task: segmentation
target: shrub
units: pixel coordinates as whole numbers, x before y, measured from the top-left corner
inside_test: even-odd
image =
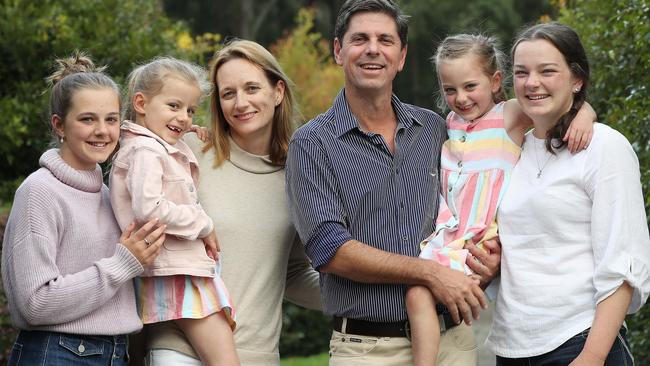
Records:
[[[297,101],[305,121],[309,120],[326,111],[331,105],[335,97],[343,86],[343,73],[339,66],[335,64],[330,54],[329,41],[322,38],[321,34],[313,32],[314,18],[314,9],[300,9],[296,19],[297,26],[292,32],[272,46],[271,50],[277,58],[284,70],[296,85]]]
[[[285,301],[283,307],[284,313],[282,333],[280,339],[280,353],[282,357],[311,355],[321,353],[327,351],[331,334],[331,328],[329,318],[319,311],[309,310],[294,305]]]
[[[219,37],[204,35],[193,39],[183,23],[170,21],[163,13],[156,0],[42,0],[38,1],[20,0],[0,2],[0,56],[2,60],[0,71],[0,115],[4,116],[0,128],[0,154],[5,158],[0,160],[0,202],[11,202],[16,186],[38,166],[38,158],[49,142],[49,120],[46,115],[47,99],[45,77],[51,73],[55,58],[70,55],[75,48],[87,51],[98,65],[109,65],[107,72],[115,77],[116,81],[122,81],[134,65],[158,55],[170,55],[202,62],[205,54],[209,54]]]

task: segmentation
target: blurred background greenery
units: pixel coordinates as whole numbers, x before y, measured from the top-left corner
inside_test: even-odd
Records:
[[[255,40],[272,50],[296,85],[302,116],[300,124],[326,110],[343,83],[341,70],[333,62],[331,55],[332,31],[337,12],[344,0],[267,0],[263,2],[250,0],[228,1],[216,0],[2,0],[0,6],[0,141],[0,235],[16,188],[25,177],[37,168],[38,158],[49,142],[45,77],[52,71],[54,58],[69,55],[75,48],[87,51],[97,63],[109,65],[108,72],[120,83],[133,66],[158,55],[171,55],[206,65],[224,40],[235,37]],[[395,92],[403,101],[434,109],[437,90],[434,71],[429,60],[439,42],[447,35],[460,32],[481,32],[497,36],[507,53],[514,35],[523,25],[538,21],[559,20],[576,28],[586,46],[593,68],[590,101],[599,114],[599,119],[624,133],[632,143],[639,157],[647,212],[650,190],[650,93],[650,0],[571,0],[400,0],[401,7],[411,16],[407,65],[395,82]],[[322,353],[326,350],[329,336],[329,322],[320,314],[285,303],[284,327],[280,347],[283,356],[298,356]],[[641,312],[628,318],[632,347],[638,365],[650,365],[650,309],[647,305]],[[4,364],[15,333],[10,324],[3,297],[0,292],[0,364]],[[304,365],[322,363],[323,356],[302,361]],[[284,360],[283,364],[294,364],[292,360]],[[206,118],[204,108],[199,118]]]

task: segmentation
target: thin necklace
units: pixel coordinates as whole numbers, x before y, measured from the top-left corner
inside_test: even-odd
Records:
[[[533,136],[534,149],[535,153],[536,162],[538,170],[536,177],[539,179],[541,177],[543,169],[544,169],[549,162],[550,160],[553,156],[553,154],[550,154],[544,163],[540,168],[540,163],[538,157],[536,142],[537,139]]]

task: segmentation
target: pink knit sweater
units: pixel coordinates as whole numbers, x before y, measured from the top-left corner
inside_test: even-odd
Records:
[[[142,328],[136,312],[132,279],[143,271],[141,264],[119,241],[120,231],[112,212],[107,187],[103,185],[101,169],[98,165],[94,171],[77,171],[61,160],[57,148],[44,152],[39,161],[42,168],[30,175],[17,190],[4,237],[2,255],[2,278],[12,319],[18,329],[42,330],[81,334],[110,335],[131,333]]]

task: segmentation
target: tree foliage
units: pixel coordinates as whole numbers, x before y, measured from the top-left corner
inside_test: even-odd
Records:
[[[171,18],[187,21],[195,33],[202,33],[209,32],[223,34],[226,39],[234,37],[256,41],[266,47],[282,36],[284,31],[292,26],[295,15],[301,7],[306,6],[305,1],[299,0],[269,0],[265,1],[247,0],[230,1],[222,0],[204,0],[196,1],[176,0],[162,0],[165,11]]]
[[[446,35],[461,32],[482,32],[498,36],[506,49],[518,28],[528,22],[539,19],[544,14],[554,15],[554,9],[547,0],[469,0],[462,2],[451,0],[397,0],[406,14],[412,15],[409,27],[409,49],[405,69],[398,77],[395,84],[396,94],[406,102],[433,108],[434,104],[434,91],[437,87],[436,78],[432,65],[428,60],[433,54],[437,45]],[[306,6],[314,10],[314,29],[328,38],[327,45],[331,52],[334,25],[339,9],[345,0],[273,0],[274,7],[269,7],[269,2],[260,2],[251,7],[251,1],[201,0],[189,2],[182,0],[163,0],[165,8],[170,16],[179,19],[187,19],[195,33],[212,32],[222,34],[226,39],[233,36],[254,40],[267,47],[275,42],[297,23],[295,16],[299,9]],[[253,21],[246,21],[246,8],[254,10]]]
[[[590,101],[599,115],[599,120],[610,125],[625,135],[634,147],[639,159],[646,209],[646,213],[650,212],[650,101],[650,72],[650,0],[629,0],[619,1],[597,0],[560,2],[561,12],[559,20],[577,30],[587,51],[590,60],[592,85]],[[629,318],[631,345],[638,365],[650,365],[650,308],[647,304],[638,314]]]
[[[279,40],[271,49],[286,72],[296,85],[295,91],[297,96],[297,101],[305,121],[311,119],[327,110],[332,103],[335,96],[343,86],[343,74],[339,66],[334,63],[329,50],[329,42],[322,38],[321,34],[313,32],[314,20],[314,9],[301,9],[296,18],[296,27],[285,37]]]
[[[0,3],[0,55],[2,62],[0,68],[0,113],[4,118],[0,126],[0,154],[4,157],[0,163],[0,202],[11,201],[15,188],[24,177],[36,169],[39,156],[50,140],[47,114],[47,98],[45,77],[51,73],[55,58],[70,55],[73,50],[80,49],[88,52],[98,64],[108,65],[108,73],[115,76],[116,81],[121,81],[134,65],[158,55],[171,55],[186,58],[196,59],[209,48],[210,40],[192,38],[183,23],[169,20],[163,13],[156,0],[88,0],[84,1],[68,0],[8,0]]]

